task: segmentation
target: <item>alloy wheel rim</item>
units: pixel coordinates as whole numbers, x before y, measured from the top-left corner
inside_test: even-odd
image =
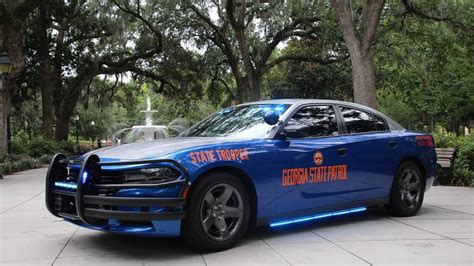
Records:
[[[405,169],[400,180],[400,184],[399,184],[401,195],[401,200],[406,208],[412,209],[417,207],[420,199],[421,192],[421,188],[422,184],[420,176],[412,167]]]
[[[205,233],[211,238],[218,241],[224,241],[229,239],[238,232],[242,222],[243,216],[243,202],[240,194],[231,184],[218,184],[208,190],[201,204],[200,213],[200,217],[201,225]]]

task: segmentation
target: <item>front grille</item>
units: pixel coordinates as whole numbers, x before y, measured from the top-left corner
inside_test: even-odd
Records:
[[[124,176],[122,172],[114,171],[101,171],[100,174],[93,179],[95,184],[122,184],[124,181]]]
[[[80,220],[86,223],[97,225],[106,224],[109,219],[138,222],[156,219],[182,219],[184,215],[183,209],[185,198],[180,198],[187,183],[187,173],[176,161],[166,160],[156,160],[148,165],[156,168],[145,168],[148,170],[103,170],[99,158],[95,155],[89,155],[82,161],[65,160],[64,155],[55,155],[48,171],[47,182],[46,203],[48,208],[54,215],[73,220]],[[180,172],[166,166],[157,166],[159,162],[176,165]],[[168,198],[154,194],[166,188]],[[140,189],[138,194],[133,190],[127,189]],[[171,177],[165,178],[171,173]],[[155,212],[158,208],[161,212]],[[156,169],[166,169],[162,171]],[[116,164],[124,164],[120,162]]]

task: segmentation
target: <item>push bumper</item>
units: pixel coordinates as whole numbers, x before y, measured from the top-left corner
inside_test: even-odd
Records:
[[[149,234],[168,236],[179,235],[180,221],[185,218],[184,207],[186,203],[184,192],[188,185],[188,173],[180,164],[173,160],[164,159],[160,160],[101,162],[98,156],[93,154],[86,157],[83,161],[73,160],[67,160],[63,154],[56,154],[50,164],[46,178],[46,207],[54,215],[65,219],[79,225],[94,229],[120,233]],[[100,181],[105,168],[116,167],[128,168],[133,166],[142,168],[163,166],[175,169],[180,175],[176,180],[159,183],[109,183]],[[75,182],[70,182],[70,172],[73,167],[78,169]]]

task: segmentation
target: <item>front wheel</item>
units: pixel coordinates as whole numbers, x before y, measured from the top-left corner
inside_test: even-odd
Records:
[[[199,250],[208,251],[216,251],[228,249],[234,246],[244,235],[247,229],[250,218],[250,207],[249,196],[246,188],[238,178],[231,174],[224,172],[208,174],[193,190],[188,200],[187,213],[187,217],[183,222],[183,235],[186,241]]]
[[[387,208],[390,213],[397,216],[415,216],[423,204],[425,185],[425,180],[419,168],[415,163],[407,161],[402,163],[397,170],[397,172],[392,185],[389,204],[388,204]]]

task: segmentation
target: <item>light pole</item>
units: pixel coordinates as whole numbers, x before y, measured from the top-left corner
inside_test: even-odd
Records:
[[[79,151],[80,146],[79,145],[79,132],[78,125],[79,117],[77,114],[74,118],[75,122],[76,134],[76,143]]]
[[[5,104],[4,109],[6,122],[7,148],[7,153],[10,160],[11,160],[12,156],[11,137],[10,120],[9,111],[9,105],[6,99],[9,99],[10,96],[8,90],[7,92],[4,86],[4,81],[8,81],[8,75],[10,72],[12,68],[12,64],[8,55],[5,51],[0,54],[0,93],[4,93],[3,97],[5,97]]]

